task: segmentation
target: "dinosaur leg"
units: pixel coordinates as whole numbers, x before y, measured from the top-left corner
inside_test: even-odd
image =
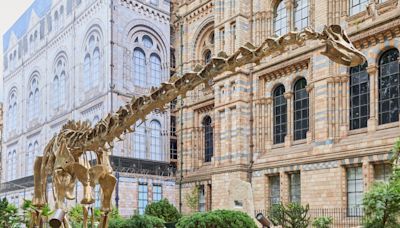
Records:
[[[44,206],[46,202],[45,199],[45,194],[42,190],[42,179],[44,179],[45,177],[42,178],[41,171],[43,157],[40,156],[35,159],[34,166],[34,194],[32,202],[34,206],[39,207],[40,207]]]
[[[88,226],[88,207],[89,206],[85,205],[83,207],[83,228],[87,228]]]
[[[117,180],[116,179],[112,174],[104,174],[106,175],[100,177],[99,179],[99,183],[102,191],[102,194],[101,211],[107,213],[110,211],[111,211],[111,200],[112,194],[114,190],[116,183]]]

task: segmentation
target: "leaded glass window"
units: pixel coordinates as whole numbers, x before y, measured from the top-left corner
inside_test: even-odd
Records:
[[[366,10],[366,7],[369,1],[370,0],[350,0],[350,15],[353,15],[365,10]]]
[[[15,91],[12,91],[9,97],[8,116],[7,120],[8,120],[9,127],[11,130],[15,130],[16,129],[17,119],[17,96]]]
[[[100,61],[100,52],[98,48],[95,48],[94,52],[93,53],[92,73],[92,86],[96,86],[97,85],[100,78],[99,79]]]
[[[399,64],[398,60],[399,56],[399,51],[396,49],[391,49],[382,54],[379,63],[379,124],[384,124],[393,122],[397,122],[399,119],[399,89],[400,85],[399,74]]]
[[[146,48],[151,48],[153,46],[153,42],[151,38],[149,36],[145,35],[144,37],[143,35],[143,43]]]
[[[84,77],[84,85],[87,91],[89,89],[91,85],[90,86],[91,80],[90,81],[91,75],[90,77],[91,61],[90,56],[91,55],[87,54],[84,59],[83,73]]]
[[[134,135],[134,141],[136,157],[142,159],[146,159],[146,132],[145,127],[143,122],[141,125],[137,124],[136,127]]]
[[[374,178],[376,181],[387,182],[388,182],[391,176],[393,170],[392,169],[392,165],[390,164],[376,164],[378,165],[374,165]]]
[[[150,133],[151,143],[150,141],[151,156],[152,160],[161,160],[162,158],[162,154],[161,131],[161,124],[157,121],[151,121],[150,126]]]
[[[157,202],[161,200],[162,198],[162,186],[160,185],[153,185],[152,192],[153,190],[153,197],[152,201],[155,202]]]
[[[205,189],[204,185],[200,185],[198,191],[199,189],[199,212],[205,212],[206,210],[206,204]]]
[[[362,167],[349,167],[351,168],[347,168],[346,172],[347,184],[347,210],[348,216],[361,216],[362,214],[362,209],[363,187],[363,182]]]
[[[274,25],[274,31],[276,35],[280,36],[285,34],[288,32],[287,11],[285,4],[285,1],[280,1],[275,10]]]
[[[142,215],[144,214],[146,206],[147,206],[148,202],[148,187],[147,183],[139,183],[138,200],[138,206],[139,214]]]
[[[367,66],[367,62],[362,65],[357,66],[350,69],[350,130],[356,129],[363,128],[367,127],[367,123],[369,118],[369,103],[370,105],[369,98],[369,76],[366,70]]]
[[[161,61],[158,55],[153,53],[150,58],[151,70],[151,84],[157,87],[160,86],[161,80]]]
[[[305,139],[309,128],[309,101],[308,92],[306,91],[306,87],[307,83],[306,79],[302,78],[297,81],[294,86],[294,140]]]
[[[28,101],[28,115],[30,119],[36,118],[38,116],[39,112],[39,106],[40,108],[39,101],[39,91],[38,82],[37,78],[33,78],[32,82],[31,80],[30,91]]]
[[[274,105],[274,144],[276,144],[283,143],[287,132],[287,102],[284,96],[285,90],[284,86],[280,85],[275,89],[273,94],[274,94],[273,100],[274,102],[273,107]]]
[[[301,202],[301,184],[300,173],[293,173],[289,175],[290,187],[290,202],[299,203]]]
[[[304,28],[308,27],[309,13],[309,0],[296,0],[295,3],[295,8],[294,17],[295,23],[294,21],[295,27],[295,29],[300,30],[300,31],[306,29]]]
[[[146,85],[146,71],[145,54],[140,48],[136,48],[134,51],[134,62],[133,60],[134,65],[133,70],[134,68],[134,81],[135,85],[142,87],[145,87]]]
[[[269,179],[269,190],[270,206],[276,205],[280,203],[280,178],[277,174],[277,176],[270,176]]]
[[[211,51],[209,50],[207,50],[204,55],[204,60],[205,64],[208,64],[210,62],[212,55]]]
[[[208,116],[206,116],[203,120],[204,139],[205,145],[205,157],[204,161],[206,162],[210,162],[212,157],[213,157],[213,132],[212,121],[210,117]]]

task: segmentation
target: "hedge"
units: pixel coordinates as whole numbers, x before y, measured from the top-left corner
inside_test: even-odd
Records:
[[[190,216],[182,217],[179,221],[176,226],[178,228],[244,228],[242,227],[251,228],[257,228],[257,227],[253,219],[243,212],[238,211],[224,210],[217,210],[210,212],[196,213]]]

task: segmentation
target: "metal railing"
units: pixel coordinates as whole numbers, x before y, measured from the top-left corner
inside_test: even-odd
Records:
[[[363,225],[362,224],[362,217],[364,214],[362,208],[354,208],[350,209],[346,208],[310,208],[308,214],[311,218],[309,227],[313,227],[311,225],[315,218],[322,217],[322,216],[327,217],[332,217],[333,221],[331,228],[351,228]],[[262,210],[255,210],[255,216],[259,213],[263,213],[267,217],[269,217],[269,210],[260,209]]]

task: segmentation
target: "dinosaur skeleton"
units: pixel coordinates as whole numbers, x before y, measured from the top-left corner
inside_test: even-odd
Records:
[[[52,176],[53,194],[56,209],[67,210],[64,206],[65,199],[74,199],[74,191],[77,180],[83,184],[83,198],[80,203],[84,206],[84,227],[87,227],[88,209],[93,202],[92,190],[96,184],[100,185],[102,193],[101,202],[102,219],[100,227],[108,227],[108,214],[111,209],[111,198],[117,179],[113,176],[108,154],[113,147],[113,142],[124,134],[135,131],[132,127],[139,120],[144,121],[147,115],[156,109],[163,110],[165,106],[179,96],[185,97],[186,93],[204,82],[206,84],[216,76],[226,71],[234,72],[236,68],[252,63],[259,64],[262,59],[276,53],[282,53],[289,45],[302,45],[308,40],[320,40],[325,42],[326,50],[322,53],[334,62],[348,66],[357,66],[365,61],[364,55],[355,48],[342,28],[338,25],[325,26],[321,33],[316,32],[312,29],[308,28],[301,32],[291,32],[278,38],[267,38],[260,46],[256,47],[249,43],[241,47],[230,56],[223,52],[214,57],[204,66],[196,66],[194,71],[187,73],[180,77],[174,76],[167,82],[161,83],[160,88],[152,88],[151,94],[133,98],[126,105],[122,106],[113,114],[109,114],[92,127],[88,122],[74,121],[69,121],[64,125],[59,133],[52,138],[45,148],[43,156],[36,157],[34,168],[34,192],[33,205],[40,209],[47,203],[46,189],[48,176]],[[90,165],[88,161],[84,160],[82,155],[89,151],[94,151],[97,156],[97,165]],[[32,227],[42,225],[40,210],[32,216]],[[63,227],[70,227],[67,219],[64,215],[61,221]]]

